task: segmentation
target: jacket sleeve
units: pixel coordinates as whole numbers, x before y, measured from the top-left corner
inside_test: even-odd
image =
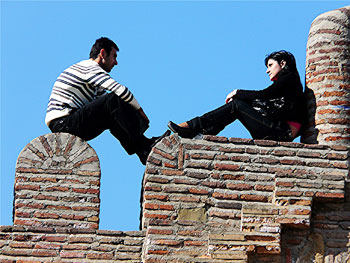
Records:
[[[293,96],[294,89],[293,87],[297,86],[298,77],[295,75],[290,73],[288,74],[284,74],[280,76],[279,77],[273,84],[266,88],[262,90],[257,91],[253,90],[238,90],[236,94],[236,97],[243,100],[247,101],[251,101],[258,98],[263,100],[280,97],[285,96],[283,97],[288,97]]]

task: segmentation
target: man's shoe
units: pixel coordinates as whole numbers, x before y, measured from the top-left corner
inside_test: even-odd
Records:
[[[146,165],[146,163],[148,156],[150,152],[151,151],[146,150],[142,150],[137,152],[136,153],[139,158],[139,159],[143,165]]]
[[[150,147],[151,149],[160,141],[164,138],[170,135],[172,133],[168,130],[166,130],[166,132],[162,134],[163,135],[157,137],[153,137],[150,139],[152,142]]]
[[[171,121],[169,121],[168,125],[169,129],[175,133],[176,133],[181,137],[186,138],[190,138],[190,139],[194,138],[197,134],[195,131],[190,128],[187,128],[181,127]]]

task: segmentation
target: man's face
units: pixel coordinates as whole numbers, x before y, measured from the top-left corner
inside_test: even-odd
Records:
[[[114,66],[118,64],[117,59],[117,53],[116,49],[112,47],[112,49],[108,56],[104,57],[104,59],[102,61],[102,67],[105,71],[110,72]],[[106,52],[105,54],[107,54]]]

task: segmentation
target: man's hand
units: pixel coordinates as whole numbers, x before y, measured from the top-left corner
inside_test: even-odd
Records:
[[[237,91],[237,89],[234,90],[227,95],[225,102],[226,104],[232,101],[233,97],[236,95]]]
[[[142,108],[140,108],[139,111],[141,115],[147,122],[148,124],[150,122],[147,116],[144,112]]]

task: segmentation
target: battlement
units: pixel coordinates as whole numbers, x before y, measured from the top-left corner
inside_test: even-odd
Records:
[[[93,149],[85,142],[70,134],[58,133],[40,136],[27,145],[19,156],[16,171],[14,207],[14,226],[1,227],[1,257],[8,262],[19,259],[24,260],[29,258],[35,262],[43,262],[49,259],[85,262],[117,261],[132,262],[247,262],[251,259],[262,261],[261,257],[281,256],[284,252],[282,246],[284,228],[299,231],[309,230],[312,223],[313,205],[317,203],[344,202],[346,191],[345,183],[348,176],[348,147],[336,145],[331,146],[206,136],[201,140],[182,139],[175,135],[165,138],[155,146],[149,156],[143,181],[142,231],[131,231],[127,232],[98,230],[99,214],[99,189],[100,169],[98,159]],[[342,212],[337,211],[337,216],[342,218]]]

